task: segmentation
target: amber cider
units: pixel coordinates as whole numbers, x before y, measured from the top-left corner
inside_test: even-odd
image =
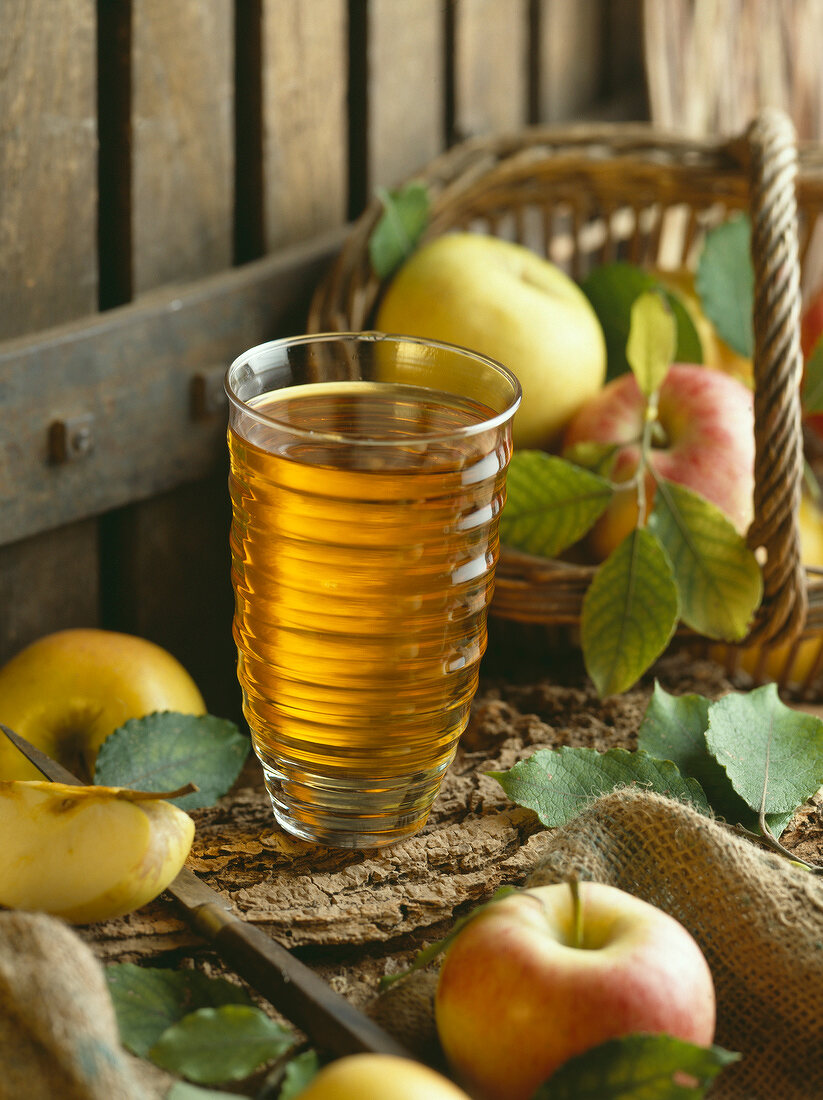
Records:
[[[278,819],[291,831],[316,842],[360,846],[383,843],[421,828],[466,723],[486,642],[486,618],[498,549],[498,516],[504,500],[505,470],[510,454],[509,432],[483,424],[495,414],[477,402],[416,386],[359,382],[307,384],[253,399],[229,431],[232,573],[236,605],[234,628],[245,713]]]

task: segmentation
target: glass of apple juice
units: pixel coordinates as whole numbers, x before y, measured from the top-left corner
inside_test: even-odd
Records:
[[[244,711],[278,824],[293,835],[324,846],[364,849],[392,843],[422,828],[466,724],[486,642],[486,620],[498,551],[498,525],[511,449],[511,421],[520,401],[520,384],[504,366],[471,351],[432,341],[373,333],[334,333],[272,341],[242,354],[228,369],[232,581],[235,595],[234,633]]]

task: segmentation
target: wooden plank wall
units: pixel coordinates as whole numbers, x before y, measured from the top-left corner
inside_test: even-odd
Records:
[[[232,0],[3,0],[0,17],[0,345],[72,322],[94,321],[101,310],[133,306],[176,288],[332,233],[358,214],[376,187],[393,185],[458,139],[535,122],[646,117],[639,0]],[[209,476],[98,515],[9,542],[0,523],[0,662],[46,631],[74,625],[100,625],[150,636],[177,654],[199,680],[213,712],[234,713],[237,703],[230,630],[225,459],[220,453]],[[273,302],[273,329],[299,332],[305,314],[291,305],[284,315]],[[12,470],[14,455],[3,447],[3,399],[0,387],[0,465]],[[37,391],[49,406],[48,378]]]

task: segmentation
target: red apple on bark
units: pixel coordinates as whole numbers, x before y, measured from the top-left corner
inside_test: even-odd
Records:
[[[670,915],[627,893],[601,883],[580,883],[578,909],[568,883],[519,891],[489,905],[465,925],[450,947],[442,967],[436,995],[436,1021],[441,1043],[455,1074],[467,1090],[482,1100],[527,1100],[566,1061],[605,1041],[634,1033],[665,1034],[705,1047],[712,1043],[715,1026],[715,996],[711,972],[699,946],[688,931]]]
[[[660,477],[683,485],[702,495],[722,510],[742,535],[752,520],[754,481],[754,421],[752,392],[736,378],[719,370],[701,365],[675,364],[670,368],[661,388],[648,463]],[[625,374],[608,383],[567,425],[563,452],[574,459],[572,448],[585,443],[618,445],[608,475],[618,486],[611,504],[588,536],[589,549],[597,561],[605,559],[637,524],[637,491],[634,479],[638,467],[647,403],[633,374]],[[646,472],[646,508],[650,511],[656,487],[651,470]]]

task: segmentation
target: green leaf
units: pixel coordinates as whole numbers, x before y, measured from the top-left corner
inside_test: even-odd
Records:
[[[379,188],[377,193],[383,205],[383,211],[368,241],[368,248],[372,269],[379,279],[387,278],[411,254],[428,223],[430,204],[428,189],[421,182],[411,182],[401,189],[389,191]]]
[[[588,531],[607,506],[613,493],[610,483],[600,476],[557,457],[535,450],[523,450],[514,452],[507,471],[507,500],[500,519],[500,539],[505,544],[530,553],[550,558],[577,541]]]
[[[735,791],[726,771],[709,751],[706,740],[711,702],[699,694],[671,695],[656,683],[638,733],[638,748],[657,758],[672,761],[683,775],[694,779],[699,783],[713,811],[730,824],[739,824],[752,831],[758,827],[757,815]],[[779,836],[793,815],[768,815],[767,822],[774,835]]]
[[[632,305],[639,295],[648,291],[662,292],[673,312],[677,331],[674,359],[679,362],[703,363],[703,352],[698,333],[688,312],[679,297],[661,284],[650,272],[628,262],[616,262],[597,266],[581,285],[601,323],[607,347],[607,376],[609,380],[631,370],[626,351],[630,328]]]
[[[815,345],[805,365],[805,372],[801,396],[802,409],[805,414],[816,414],[823,413],[823,337]]]
[[[750,252],[750,224],[747,216],[741,215],[708,230],[698,263],[695,284],[704,314],[713,324],[718,334],[733,350],[751,359],[754,349],[753,321],[754,275]]]
[[[117,1018],[121,1041],[125,1047],[138,1056],[145,1057],[166,1029],[196,1009],[227,1004],[253,1004],[243,988],[224,979],[211,978],[196,970],[177,970],[143,967],[128,963],[107,965],[105,975]]]
[[[709,807],[699,783],[682,775],[671,761],[658,759],[643,751],[632,751],[616,748],[601,753],[594,749],[563,746],[557,750],[538,750],[529,757],[518,762],[509,771],[486,773],[498,781],[509,799],[516,804],[534,811],[544,826],[551,827],[562,825],[576,817],[592,799],[620,787],[637,786],[679,800],[687,800],[702,812],[708,812]]]
[[[105,740],[97,757],[94,779],[96,785],[120,786],[147,791],[174,790],[192,781],[199,787],[199,791],[171,800],[180,808],[189,809],[211,805],[230,789],[242,769],[250,748],[249,741],[232,722],[209,715],[201,716],[164,712],[128,721]]]
[[[582,649],[587,671],[601,696],[623,692],[633,685],[665,649],[674,633],[679,615],[679,600],[670,562],[656,537],[647,529],[638,529],[631,533],[598,569],[584,597],[581,624]]]
[[[703,636],[737,642],[745,637],[762,596],[762,573],[755,556],[723,512],[699,494],[680,484],[658,479],[653,510],[649,518],[649,529],[657,535],[671,561],[680,598],[680,615],[683,622]]]
[[[682,773],[697,778],[710,801],[713,784],[704,782],[701,775],[710,780],[713,776],[713,767],[725,778],[725,773],[708,753],[705,736],[708,723],[709,699],[695,693],[676,696],[667,692],[656,680],[652,695],[638,731],[638,748],[656,757],[673,761]]]
[[[167,1029],[149,1051],[149,1060],[170,1072],[179,1074],[198,1084],[213,1084],[244,1079],[262,1065],[282,1055],[293,1044],[293,1036],[256,1007],[241,1005],[224,1005],[216,1008],[203,1008],[195,1011]]]
[[[660,293],[649,291],[639,295],[631,306],[629,334],[626,349],[626,356],[640,388],[646,398],[650,398],[659,390],[674,358],[676,343],[676,324],[664,296]]]
[[[709,724],[706,736],[709,749],[725,769],[734,788],[752,810],[759,811],[762,802],[768,814],[791,813],[823,785],[823,720],[810,714],[794,710],[781,702],[775,683],[770,683],[744,694],[729,694],[711,705],[709,712]]]
[[[695,1100],[706,1095],[706,1089],[724,1068],[740,1059],[740,1055],[716,1046],[705,1048],[665,1035],[634,1034],[607,1041],[576,1056],[560,1067],[534,1095],[533,1100]],[[682,1083],[681,1073],[695,1080],[696,1084]]]
[[[285,1066],[283,1084],[278,1094],[277,1100],[294,1100],[318,1073],[320,1066],[319,1060],[316,1050],[305,1050],[289,1061]]]

